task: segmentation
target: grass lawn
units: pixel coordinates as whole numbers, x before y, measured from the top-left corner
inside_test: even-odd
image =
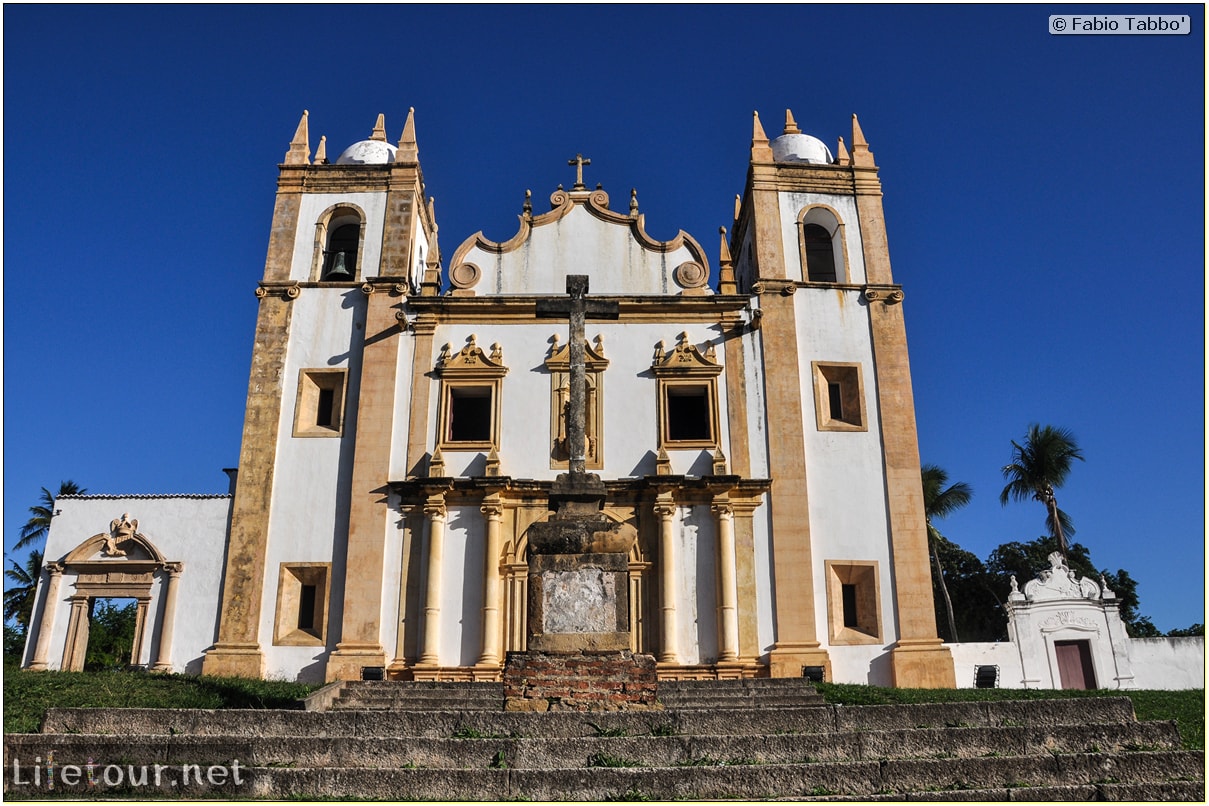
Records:
[[[975,689],[898,689],[846,684],[820,683],[816,687],[828,703],[851,705],[903,704],[927,702],[989,701],[1127,696],[1133,703],[1135,714],[1139,721],[1173,720],[1177,722],[1184,750],[1203,750],[1205,746],[1205,702],[1203,689],[1179,691],[1135,690],[1112,690],[1102,689],[1089,691],[1061,690]]]
[[[38,732],[47,709],[53,707],[166,708],[216,709],[221,708],[293,708],[296,700],[317,689],[317,685],[286,682],[115,671],[111,672],[27,672],[6,664],[3,681],[4,733]]]

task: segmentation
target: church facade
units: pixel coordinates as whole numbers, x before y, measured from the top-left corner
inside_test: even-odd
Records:
[[[746,188],[715,251],[685,232],[666,242],[648,236],[635,194],[618,199],[583,182],[586,159],[571,160],[575,183],[541,200],[526,195],[516,235],[498,244],[477,233],[443,256],[434,207],[426,194],[412,114],[393,146],[380,116],[371,136],[329,162],[324,139],[312,157],[306,113],[281,165],[259,307],[241,450],[230,496],[83,496],[58,500],[24,663],[33,668],[81,668],[87,645],[88,610],[97,598],[135,598],[140,616],[132,662],[163,670],[308,679],[498,680],[506,653],[526,649],[528,528],[550,517],[550,485],[568,466],[569,349],[566,320],[538,318],[539,302],[566,298],[567,275],[588,275],[588,298],[616,303],[617,319],[588,321],[585,334],[585,461],[606,485],[605,515],[636,536],[627,571],[631,649],[654,655],[661,679],[821,675],[828,680],[906,686],[954,686],[953,660],[936,635],[901,290],[891,275],[877,166],[854,115],[849,145],[840,137],[836,151],[800,131],[788,111],[783,133],[771,139],[755,117]]]

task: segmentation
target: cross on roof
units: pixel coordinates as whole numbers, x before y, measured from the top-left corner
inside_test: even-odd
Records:
[[[568,166],[576,166],[577,170],[577,176],[575,184],[573,187],[574,190],[583,190],[587,188],[583,181],[583,165],[591,165],[591,160],[583,157],[582,153],[577,153],[576,157],[568,161]]]

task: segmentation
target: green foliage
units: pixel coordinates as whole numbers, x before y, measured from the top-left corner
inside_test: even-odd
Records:
[[[6,733],[37,732],[47,709],[53,707],[162,708],[216,709],[220,708],[291,709],[299,707],[297,701],[319,687],[313,684],[248,679],[155,674],[131,671],[73,672],[35,672],[14,670],[10,667],[5,669],[3,685],[4,729]]]
[[[1183,637],[1204,636],[1204,625],[1200,623],[1196,623],[1186,628],[1178,628],[1170,630],[1166,635],[1169,637]]]
[[[941,536],[933,544],[944,570],[948,589],[953,602],[957,635],[964,641],[993,641],[1006,639],[1006,618],[1001,599],[995,592],[997,587],[1007,588],[1006,580],[998,587],[981,560],[976,556]],[[952,640],[944,607],[943,597],[933,571],[934,600],[938,628],[943,639]]]
[[[12,559],[7,559],[10,566],[4,573],[5,579],[9,582],[4,593],[4,622],[15,621],[23,637],[28,629],[32,614],[37,584],[41,574],[44,553],[35,549],[27,556],[25,564],[21,565]]]
[[[84,666],[85,671],[118,670],[130,665],[137,615],[137,603],[132,600],[121,606],[108,599],[93,599],[90,619],[87,649]]]
[[[623,768],[640,766],[638,762],[625,758],[603,753],[596,753],[589,757],[588,762],[588,767]]]
[[[623,727],[615,727],[609,728],[603,727],[592,722],[586,723],[596,731],[596,736],[603,737],[624,737],[628,735],[628,731]]]
[[[30,517],[20,530],[20,538],[14,546],[14,550],[22,549],[32,544],[44,540],[48,532],[54,513],[54,504],[57,497],[68,495],[82,495],[88,491],[69,479],[61,482],[57,493],[53,494],[45,487],[41,487],[41,495],[39,504],[29,508]]]
[[[827,703],[845,705],[879,705],[947,702],[971,702],[1109,697],[1127,697],[1132,701],[1137,719],[1141,721],[1176,720],[1184,750],[1204,750],[1205,709],[1204,690],[1167,691],[1098,689],[1091,690],[989,689],[930,689],[886,688],[854,684],[816,683],[815,687]]]
[[[14,671],[18,668],[25,643],[25,631],[14,625],[5,622],[4,626],[4,634],[3,653],[5,673],[9,673],[10,667]]]
[[[1011,500],[1019,501],[1031,499],[1044,503],[1047,513],[1046,524],[1051,536],[1057,540],[1064,554],[1067,549],[1067,539],[1074,534],[1073,523],[1068,515],[1057,507],[1055,491],[1063,485],[1069,475],[1073,461],[1084,459],[1073,434],[1069,430],[1034,424],[1029,426],[1023,445],[1012,440],[1013,450],[1011,461],[1001,469],[1006,483],[1000,497],[1001,504],[1005,505]]]
[[[939,590],[938,614],[937,623],[946,625],[949,640],[956,642],[962,634],[956,627],[956,618],[946,577],[946,567],[938,549],[938,543],[945,540],[933,522],[938,519],[943,518],[968,504],[972,496],[972,489],[963,482],[958,482],[946,488],[948,474],[938,466],[929,464],[922,467],[921,476],[926,528],[931,556],[934,593]],[[944,619],[940,618],[939,607],[942,602],[944,606]]]

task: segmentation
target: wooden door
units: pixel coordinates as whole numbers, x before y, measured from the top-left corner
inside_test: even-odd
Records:
[[[1085,640],[1076,641],[1056,641],[1054,645],[1062,689],[1095,689],[1097,686],[1092,662],[1089,642]]]

